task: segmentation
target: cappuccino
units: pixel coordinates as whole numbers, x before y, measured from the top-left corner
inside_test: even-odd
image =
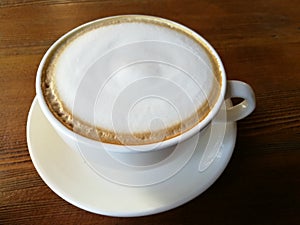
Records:
[[[205,41],[192,31],[178,24],[162,19],[146,16],[119,16],[91,22],[72,31],[60,39],[47,59],[43,68],[41,84],[43,94],[49,108],[54,115],[64,126],[85,137],[107,143],[126,145],[140,145],[160,142],[177,136],[192,128],[204,119],[210,112],[219,98],[222,82],[219,60],[215,59]]]

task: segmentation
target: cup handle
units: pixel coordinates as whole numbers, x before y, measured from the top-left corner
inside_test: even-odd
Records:
[[[227,113],[227,121],[236,121],[244,118],[250,114],[251,113],[252,113],[256,106],[255,95],[251,87],[247,84],[243,82],[235,80],[230,80],[228,81],[227,82],[227,87],[225,96],[225,100],[228,99],[236,97],[239,98],[243,98],[244,100],[240,103],[231,107],[228,107],[226,111]]]

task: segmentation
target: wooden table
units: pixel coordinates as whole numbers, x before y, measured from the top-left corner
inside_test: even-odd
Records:
[[[131,1],[113,0],[109,1],[83,0],[78,1],[64,0],[43,1],[17,0],[0,0],[0,116],[1,120],[0,131],[0,224],[180,224],[300,224],[300,2],[279,0],[249,1],[232,0],[228,1],[216,1],[212,0],[200,1],[177,1],[173,0],[155,1]],[[235,150],[230,162],[222,175],[209,189],[192,201],[173,210],[156,215],[137,218],[115,218],[93,214],[82,210],[66,202],[51,191],[41,179],[33,166],[28,150],[25,132],[28,112],[35,93],[35,76],[38,65],[44,53],[56,39],[76,26],[95,19],[118,14],[147,14],[163,17],[180,22],[200,33],[213,45],[223,60],[227,73],[228,79],[236,79],[245,81],[253,87],[256,93],[257,107],[252,115],[238,123],[238,135]]]

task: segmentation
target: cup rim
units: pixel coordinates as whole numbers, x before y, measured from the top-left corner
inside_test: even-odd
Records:
[[[161,149],[169,147],[190,138],[207,126],[215,116],[219,110],[224,100],[226,85],[226,73],[222,62],[218,54],[211,44],[199,34],[191,29],[181,24],[174,21],[159,17],[146,15],[126,14],[128,15],[122,15],[106,17],[91,21],[83,24],[71,30],[62,36],[51,45],[44,55],[38,67],[36,78],[36,93],[39,104],[44,114],[52,126],[57,130],[73,140],[93,146],[101,145],[104,148],[114,152],[132,152],[132,148],[136,151],[149,151]],[[152,20],[158,20],[164,23],[171,24],[190,32],[202,41],[214,58],[218,65],[218,69],[220,70],[221,84],[220,92],[216,102],[204,119],[199,122],[192,128],[176,136],[163,141],[148,144],[130,145],[124,145],[101,142],[81,135],[69,129],[56,118],[48,107],[42,91],[41,84],[42,72],[45,65],[46,61],[56,47],[64,40],[84,27],[106,20],[117,19],[121,17],[141,17]],[[155,148],[159,145],[159,148]],[[130,150],[127,148],[130,147]]]

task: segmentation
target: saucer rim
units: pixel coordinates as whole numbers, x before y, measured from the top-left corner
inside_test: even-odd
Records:
[[[216,175],[212,177],[210,177],[209,182],[206,182],[205,185],[193,193],[179,199],[172,204],[166,205],[150,210],[140,210],[139,212],[127,210],[122,211],[124,212],[109,210],[97,209],[89,207],[79,202],[70,194],[65,192],[62,187],[57,187],[53,182],[53,178],[47,176],[47,171],[44,171],[44,168],[40,166],[37,158],[34,152],[32,141],[33,140],[31,128],[31,124],[33,119],[33,115],[34,111],[40,107],[38,102],[37,97],[35,97],[30,108],[28,115],[26,129],[26,133],[28,149],[30,156],[36,170],[41,178],[50,189],[56,194],[67,202],[79,208],[93,213],[107,216],[122,217],[135,217],[151,215],[167,211],[173,209],[186,203],[190,201],[198,196],[204,192],[218,179],[223,172],[227,166],[231,158],[235,145],[237,133],[236,122],[232,122],[231,139],[231,146],[226,146],[229,147],[228,152],[225,156],[223,153],[223,163],[217,162],[220,164]],[[101,179],[106,182],[110,183],[110,185],[121,187],[125,186],[108,181],[104,178]],[[82,170],[82,166],[88,166],[83,164],[83,160],[81,165],[77,167]],[[147,189],[148,186],[144,187],[139,187],[136,189]],[[134,189],[137,187],[126,187],[130,189]],[[176,179],[176,175],[174,175],[171,179]],[[159,186],[162,184],[157,184],[153,186]],[[46,117],[44,119],[49,123]],[[40,114],[43,114],[42,109]],[[74,156],[76,153],[73,150]],[[56,138],[59,138],[58,134]]]

